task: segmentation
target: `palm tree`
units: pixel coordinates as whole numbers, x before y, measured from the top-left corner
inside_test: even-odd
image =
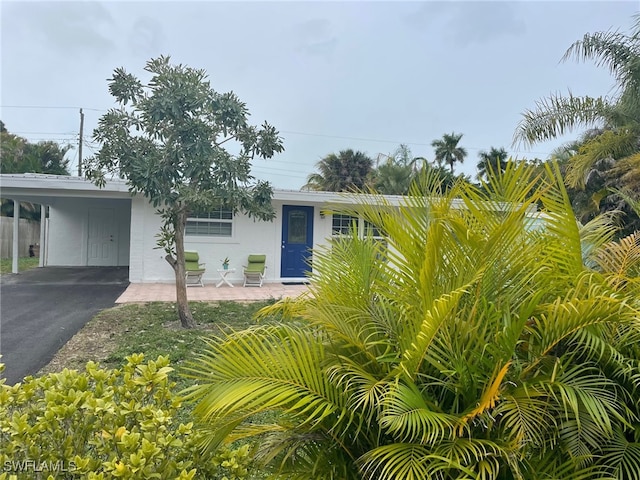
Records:
[[[566,52],[562,59],[592,60],[598,65],[606,66],[615,78],[616,88],[612,97],[600,97],[565,95],[557,95],[538,101],[535,110],[526,110],[515,133],[514,143],[522,142],[530,145],[537,142],[555,138],[579,127],[595,128],[596,135],[589,135],[579,144],[578,151],[571,158],[568,164],[566,179],[569,186],[582,189],[597,170],[602,171],[604,191],[610,191],[621,183],[624,189],[625,180],[640,177],[640,15],[635,15],[630,35],[615,31],[588,33],[582,39],[575,42]],[[599,191],[590,203],[598,206],[603,193]],[[619,169],[611,167],[624,160]],[[634,192],[632,182],[626,191]],[[603,162],[610,164],[603,170]],[[640,199],[637,189],[634,196]]]
[[[453,173],[453,167],[456,162],[462,163],[467,155],[466,151],[463,147],[459,147],[458,144],[464,134],[456,134],[453,132],[450,134],[444,134],[441,140],[434,140],[431,144],[435,149],[435,159],[438,165],[447,164],[449,165],[451,173]]]
[[[407,195],[414,175],[413,169],[411,165],[401,165],[391,161],[387,161],[377,167],[372,175],[373,181],[373,187],[379,194],[394,195]]]
[[[383,154],[379,154],[376,162],[376,167],[371,173],[371,183],[375,191],[381,194],[392,195],[406,195],[409,191],[412,182],[418,170],[418,165],[424,165],[427,161],[422,157],[414,157],[410,149],[407,145],[402,144],[391,154],[387,155]],[[380,162],[382,156],[384,160]]]
[[[341,212],[360,216],[383,232],[385,242],[355,235],[338,239],[329,247],[314,252],[314,269],[309,295],[276,303],[261,312],[283,314],[284,320],[214,337],[187,372],[198,380],[189,397],[197,402],[194,413],[209,431],[207,446],[239,439],[256,438],[256,458],[283,479],[449,479],[640,478],[640,433],[635,427],[640,417],[638,398],[640,279],[631,276],[640,266],[640,241],[611,243],[611,226],[593,226],[586,234],[578,229],[557,169],[548,165],[537,176],[532,165],[509,163],[501,176],[489,171],[485,190],[461,181],[442,196],[435,179],[424,177],[399,208],[390,208],[383,197],[359,199]],[[544,216],[530,217],[534,206],[542,205]],[[584,242],[590,242],[589,257],[585,259]],[[534,228],[534,221],[545,220],[544,228]]]
[[[318,162],[316,166],[319,171],[308,176],[307,183],[301,188],[311,190],[341,192],[364,188],[373,165],[373,161],[364,152],[348,149],[340,151],[339,154],[331,153]]]
[[[504,148],[496,149],[498,148],[491,147],[489,151],[480,151],[479,154],[480,160],[477,165],[478,173],[478,178],[484,178],[490,171],[503,173],[507,164],[508,153]]]

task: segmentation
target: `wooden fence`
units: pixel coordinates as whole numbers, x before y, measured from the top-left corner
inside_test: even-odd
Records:
[[[29,256],[29,246],[39,244],[40,240],[40,222],[20,218],[19,221],[19,257],[25,257]],[[0,258],[12,258],[13,223],[13,218],[1,216],[0,219]],[[34,253],[38,254],[38,248],[36,248]]]

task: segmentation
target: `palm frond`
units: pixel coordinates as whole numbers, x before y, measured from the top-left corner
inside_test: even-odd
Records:
[[[488,460],[506,457],[510,452],[496,442],[479,438],[471,438],[457,437],[451,440],[444,440],[433,449],[434,454],[446,460],[449,465],[467,474],[469,470],[473,471],[472,478],[480,478],[480,471],[487,466],[485,462]],[[499,471],[495,471],[486,478],[496,478]]]
[[[614,221],[618,212],[606,212],[597,216],[584,225],[580,226],[579,233],[584,265],[589,268],[593,268],[597,267],[596,257],[600,248],[607,243],[612,241],[619,228]]]
[[[580,277],[577,291],[586,289],[594,293],[587,299],[582,299],[569,294],[566,299],[557,298],[553,303],[540,305],[538,311],[532,319],[530,326],[531,338],[529,346],[531,352],[539,359],[543,358],[562,341],[575,332],[594,325],[623,323],[632,321],[636,311],[619,298],[615,298],[610,290],[598,282],[592,283],[592,275],[585,274]]]
[[[640,277],[640,232],[636,232],[623,238],[616,242],[610,242],[604,245],[598,250],[594,260],[603,272],[610,274],[617,285],[625,281],[631,277]]]
[[[390,388],[388,395],[384,398],[382,414],[379,420],[382,427],[398,441],[409,443],[434,444],[446,438],[452,438],[455,434],[455,429],[462,425],[460,417],[438,411],[434,411],[433,406],[428,406],[420,392],[414,384],[397,383]]]
[[[530,447],[537,449],[542,449],[555,446],[554,437],[549,434],[557,428],[557,420],[545,397],[523,387],[518,387],[503,395],[502,400],[492,413],[496,418],[500,418],[500,425],[504,432],[506,438],[510,439],[521,448]]]
[[[600,464],[610,469],[611,475],[618,480],[640,480],[640,441],[630,442],[621,431],[616,431],[614,437],[608,443],[603,446],[603,453],[602,457],[599,461]]]
[[[619,160],[611,170],[611,174],[620,178],[623,188],[619,189],[614,189],[614,193],[617,193],[629,206],[636,214],[640,216],[640,151]]]
[[[573,58],[580,60],[595,60],[596,66],[605,66],[614,76],[618,84],[621,88],[633,87],[638,88],[640,84],[640,66],[638,62],[640,55],[640,46],[633,38],[622,33],[609,31],[605,32],[588,33],[580,40],[571,45],[562,58],[563,61]]]
[[[439,330],[447,319],[456,308],[465,293],[472,287],[475,281],[450,293],[443,295],[434,301],[430,310],[426,313],[419,327],[416,335],[411,339],[409,348],[403,352],[401,361],[395,371],[396,375],[403,374],[414,380],[426,355],[433,341]]]
[[[322,336],[285,324],[277,327],[261,327],[234,333],[208,343],[208,349],[186,368],[185,372],[200,382],[189,392],[188,399],[198,402],[193,412],[203,421],[215,424],[220,422],[232,424],[264,411],[282,411],[299,418],[303,424],[316,425],[329,415],[339,419],[352,414],[346,410],[344,398],[326,378],[323,367],[325,362],[323,340]]]
[[[584,457],[563,457],[552,451],[547,451],[546,454],[540,457],[535,457],[526,462],[522,470],[525,473],[524,478],[535,480],[591,480],[595,479],[602,480],[617,480],[610,474],[610,470],[600,465],[587,463],[592,459],[591,455]]]
[[[264,469],[270,469],[275,478],[299,480],[336,480],[340,479],[349,480],[357,480],[359,476],[353,460],[345,461],[346,452],[335,443],[332,438],[320,432],[303,432],[295,430],[275,430],[261,438],[255,458],[256,462]]]
[[[443,455],[433,454],[425,445],[405,443],[395,443],[376,448],[368,452],[360,458],[364,479],[381,480],[421,480],[426,478],[443,479],[446,473],[453,472],[464,473],[472,477],[474,476],[473,470]]]
[[[544,216],[544,228],[541,241],[546,244],[545,255],[553,267],[552,275],[556,276],[560,274],[576,275],[583,270],[582,253],[582,248],[579,230],[568,195],[564,186],[561,173],[557,164],[555,162],[544,165],[547,176],[545,180],[549,186],[541,197],[542,209]]]
[[[555,402],[559,413],[564,419],[564,423],[574,421],[576,429],[582,429],[584,421],[588,421],[590,425],[590,431],[597,438],[591,438],[589,443],[594,443],[603,438],[610,438],[613,433],[613,423],[615,419],[621,419],[621,407],[614,382],[603,375],[595,369],[582,366],[564,368],[559,361],[550,378],[546,379],[540,378],[537,387],[549,393]]]
[[[496,364],[496,371],[487,384],[477,405],[472,411],[463,416],[462,421],[465,424],[482,414],[488,410],[494,408],[497,401],[500,395],[500,391],[501,385],[505,377],[512,362],[508,360],[498,371]],[[458,433],[462,433],[462,428],[460,428]]]
[[[612,114],[614,107],[607,98],[599,97],[595,98],[587,96],[581,97],[575,96],[570,93],[566,96],[557,94],[538,101],[534,110],[526,110],[523,114],[523,119],[519,122],[514,135],[514,144],[522,143],[529,145],[542,141],[549,140],[565,134],[580,126],[587,127],[605,123],[607,118]]]

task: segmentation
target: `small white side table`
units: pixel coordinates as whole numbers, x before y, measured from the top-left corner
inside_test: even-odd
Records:
[[[227,277],[229,273],[233,273],[237,270],[234,268],[230,268],[228,269],[217,269],[217,271],[220,277],[220,281],[216,284],[216,288],[218,288],[224,284],[226,284],[230,287],[234,287],[234,285],[225,277]]]

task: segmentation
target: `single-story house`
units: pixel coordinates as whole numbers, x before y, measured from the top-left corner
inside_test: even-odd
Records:
[[[19,202],[37,203],[43,206],[40,248],[40,266],[128,266],[131,283],[170,283],[175,281],[174,272],[164,258],[164,252],[156,248],[156,235],[159,231],[161,222],[156,210],[143,196],[130,194],[126,181],[116,179],[108,182],[103,189],[80,177],[33,174],[1,174],[0,179],[0,196]],[[272,222],[260,221],[222,209],[189,219],[185,233],[185,249],[198,251],[201,262],[206,263],[205,283],[217,283],[223,260],[229,257],[231,271],[226,277],[233,282],[240,282],[243,276],[242,267],[250,254],[267,254],[266,282],[295,282],[304,280],[311,249],[326,243],[333,234],[347,231],[351,226],[352,218],[340,215],[325,215],[326,207],[349,200],[344,195],[328,192],[275,190],[272,201],[277,215]],[[387,196],[388,202],[398,204],[402,197]],[[17,254],[13,261],[17,269]]]

